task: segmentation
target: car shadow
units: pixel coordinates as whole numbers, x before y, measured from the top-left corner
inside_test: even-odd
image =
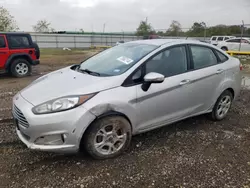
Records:
[[[9,78],[7,79],[13,78],[15,78],[10,75],[11,74],[5,73],[1,73],[0,75],[0,79],[5,79]]]

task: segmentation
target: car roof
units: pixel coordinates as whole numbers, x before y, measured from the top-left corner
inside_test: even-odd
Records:
[[[215,37],[234,37],[236,36],[232,36],[226,35],[227,36],[223,35],[215,35],[217,36],[213,36],[210,38]]]
[[[140,40],[128,42],[129,43],[141,44],[145,44],[159,46],[170,44],[172,45],[173,44],[184,44],[188,43],[189,44],[197,44],[208,45],[207,43],[201,42],[197,40],[183,39],[151,39],[149,40]]]
[[[250,38],[246,37],[241,37],[243,38],[239,37],[234,37],[236,38],[231,38],[234,39],[243,39],[250,40]],[[232,40],[230,39],[228,39],[228,40]]]
[[[164,44],[173,42],[179,39],[150,39],[148,40],[143,40],[131,41],[130,43],[144,44],[153,45],[159,46],[164,45]]]

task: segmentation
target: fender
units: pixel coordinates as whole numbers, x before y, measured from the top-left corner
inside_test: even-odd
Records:
[[[126,105],[121,103],[117,104],[106,103],[95,106],[88,111],[93,114],[97,117],[97,119],[107,116],[114,115],[118,115],[123,117],[128,120],[129,124],[130,123],[132,130],[132,134],[136,130],[135,126],[137,121],[136,116],[135,110],[130,106],[122,107]]]
[[[210,110],[212,110],[217,100],[224,91],[230,88],[233,89],[234,93],[235,92],[234,83],[234,81],[230,79],[225,80],[227,81],[222,82],[219,86],[215,91],[213,98],[212,104],[213,104],[210,108]]]
[[[9,70],[8,69],[11,63],[14,58],[22,56],[23,58],[25,55],[25,59],[26,57],[27,59],[31,65],[32,61],[32,60],[30,56],[26,53],[16,53],[11,55],[10,55],[5,65],[5,69]]]

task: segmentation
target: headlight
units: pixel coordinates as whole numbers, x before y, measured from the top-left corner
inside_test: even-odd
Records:
[[[71,96],[63,97],[46,102],[34,107],[32,110],[34,114],[42,114],[55,113],[57,112],[69,110],[78,106],[82,104],[94,96],[96,94],[88,94],[90,95],[76,96]]]

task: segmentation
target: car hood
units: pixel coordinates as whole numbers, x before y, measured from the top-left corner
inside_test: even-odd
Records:
[[[53,99],[71,95],[81,95],[94,93],[112,88],[117,87],[121,84],[117,76],[109,77],[100,77],[94,76],[87,74],[78,72],[70,69],[70,67],[65,68],[41,77],[34,81],[30,85],[23,89],[20,93],[27,101],[34,105],[37,105],[42,103]]]

